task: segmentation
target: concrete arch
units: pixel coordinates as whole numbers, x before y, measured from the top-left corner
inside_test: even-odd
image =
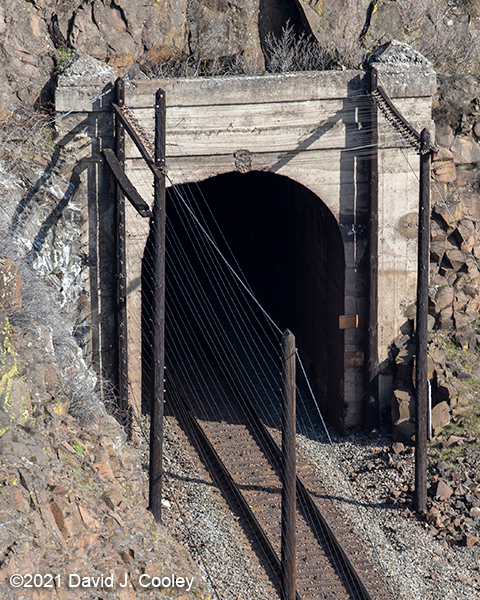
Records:
[[[339,430],[344,429],[344,332],[339,327],[339,316],[344,314],[345,294],[345,250],[339,224],[324,202],[304,186],[283,175],[261,171],[253,171],[243,174],[234,171],[206,179],[193,186],[178,186],[177,192],[187,197],[195,195],[200,205],[202,196],[209,205],[203,214],[214,233],[222,231],[215,239],[227,256],[232,253],[260,303],[282,330],[288,328],[294,332],[309,378],[321,407],[330,422]],[[182,225],[175,209],[178,199],[172,191],[168,199],[169,224],[176,229],[176,236],[182,236]]]
[[[364,71],[332,71],[269,75],[126,82],[126,104],[145,132],[153,135],[155,91],[162,87],[166,96],[167,167],[173,184],[199,182],[237,172],[239,176],[283,176],[321,199],[336,220],[344,248],[344,302],[342,306],[344,333],[343,423],[347,427],[362,424],[364,411],[364,358],[368,331],[360,325],[368,313],[368,272],[367,247],[371,182],[368,166],[373,153],[378,159],[378,271],[378,351],[380,370],[378,377],[380,409],[388,413],[394,374],[389,348],[406,319],[405,310],[415,299],[416,273],[416,241],[414,236],[418,198],[418,184],[414,174],[419,162],[414,148],[407,149],[386,121],[379,119],[378,146],[371,146],[371,108]],[[110,95],[98,98],[99,91],[111,87],[110,73],[102,71],[97,77],[60,76],[55,107],[64,118],[57,122],[65,143],[79,146],[85,166],[81,180],[86,189],[84,234],[89,251],[89,288],[91,303],[92,358],[99,370],[115,380],[115,224],[111,174],[104,165],[101,149],[114,146]],[[402,114],[418,131],[427,125],[432,131],[431,108],[436,76],[428,65],[391,59],[375,65],[382,84]],[[138,319],[141,293],[139,264],[148,234],[148,224],[127,205],[127,275],[129,323],[129,379],[134,403],[138,405],[140,382]],[[151,202],[151,176],[137,149],[127,140],[126,172],[147,202]]]

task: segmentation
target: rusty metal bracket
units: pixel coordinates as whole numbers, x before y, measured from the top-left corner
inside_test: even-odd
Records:
[[[112,102],[112,109],[119,119],[139,151],[141,155],[157,180],[163,182],[166,172],[166,168],[164,167],[160,169],[155,165],[154,159],[151,153],[147,148],[145,142],[142,140],[135,127],[122,109],[116,104]]]
[[[114,176],[123,192],[137,212],[143,217],[151,217],[152,214],[148,205],[143,199],[137,191],[126,175],[122,166],[111,149],[104,149],[103,154]]]

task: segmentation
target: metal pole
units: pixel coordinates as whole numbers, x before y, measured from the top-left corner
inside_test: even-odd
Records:
[[[149,484],[149,507],[157,521],[161,521],[161,508],[163,473],[162,457],[163,451],[164,380],[164,357],[165,353],[164,340],[165,310],[165,228],[166,224],[165,213],[166,206],[165,189],[165,176],[155,178],[153,214],[152,222],[154,242],[153,256],[154,270],[154,280],[153,284],[154,294],[153,302],[154,306],[153,377],[153,392],[151,400],[150,453]],[[166,113],[165,92],[161,89],[156,92],[155,107],[155,165],[163,176],[165,165],[165,119]]]
[[[281,542],[281,600],[295,600],[296,596],[296,458],[295,448],[296,428],[296,409],[295,336],[287,329],[282,337],[283,385],[282,412],[282,519]]]
[[[131,417],[128,399],[128,345],[127,328],[126,251],[125,199],[117,180],[115,184],[116,220],[117,229],[116,236],[117,280],[117,358],[118,380],[118,407],[120,412],[122,423],[126,429],[127,437],[131,438]],[[115,153],[119,162],[123,167],[125,160],[125,131],[119,119],[115,117]],[[118,78],[115,83],[115,92],[116,102],[119,107],[123,107],[125,102],[125,88],[123,79]]]
[[[420,189],[419,212],[418,247],[417,309],[416,333],[416,419],[415,442],[416,446],[415,457],[415,506],[417,511],[426,511],[427,491],[427,454],[428,420],[427,416],[428,384],[427,350],[428,336],[427,320],[428,316],[429,243],[430,233],[430,173],[431,163],[430,132],[425,128],[421,133],[420,160]]]
[[[366,385],[366,402],[365,421],[366,427],[369,431],[378,426],[379,414],[378,391],[378,373],[379,369],[378,352],[378,209],[378,119],[376,106],[372,100],[370,120],[371,137],[370,141],[372,145],[369,163],[369,194],[370,198],[369,209],[368,251],[369,255],[369,302]],[[374,92],[377,88],[377,71],[372,68],[369,73],[369,93]]]

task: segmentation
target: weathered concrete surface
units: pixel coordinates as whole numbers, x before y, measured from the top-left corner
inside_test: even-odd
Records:
[[[126,102],[144,128],[153,135],[153,100],[156,89],[162,86],[167,96],[167,158],[170,180],[175,184],[199,181],[227,172],[266,171],[285,176],[310,190],[335,218],[343,242],[345,259],[344,314],[363,314],[367,313],[366,270],[365,260],[368,197],[367,160],[370,151],[368,133],[369,101],[365,94],[365,79],[362,71],[339,71],[273,75],[128,82]],[[389,404],[392,385],[388,349],[406,319],[404,311],[415,299],[416,269],[416,237],[415,228],[419,185],[413,171],[418,169],[416,153],[408,149],[386,123],[381,122],[379,158],[380,171],[379,352],[382,368],[380,382],[382,406]],[[407,69],[405,63],[388,59],[388,67],[378,63],[381,80],[398,107],[417,129],[431,124],[431,94],[436,79],[427,64],[417,64]],[[79,126],[92,137],[91,165],[95,175],[90,181],[92,209],[107,202],[108,179],[101,165],[100,148],[112,145],[108,95],[59,122],[63,136]],[[148,232],[147,222],[129,214],[127,224],[130,248],[129,298],[129,320],[139,324],[140,255]],[[67,73],[59,82],[56,107],[58,112],[65,112],[97,96],[101,89],[109,90],[109,85],[103,75],[98,81],[69,78]],[[360,423],[363,410],[363,366],[348,361],[341,384],[344,389],[344,426]],[[132,144],[127,147],[129,176],[151,203],[151,179]],[[139,326],[129,329],[138,337],[130,339],[130,375],[133,393],[138,397],[139,355]],[[363,352],[366,333],[360,329],[346,329],[344,339],[344,353]],[[107,295],[100,296],[98,314],[104,316],[110,305]],[[111,325],[99,318],[104,327],[105,347],[113,338]]]
[[[379,152],[379,263],[378,267],[379,303],[379,356],[380,366],[379,383],[381,404],[385,407],[392,394],[393,373],[389,353],[392,342],[399,334],[401,326],[407,323],[405,310],[416,298],[418,198],[418,187],[419,159],[414,150],[402,147],[400,134],[392,135],[392,127],[383,119],[379,117],[379,146],[384,149]],[[371,65],[378,72],[378,80],[393,100],[396,107],[419,132],[426,126],[435,137],[431,111],[431,99],[436,90],[436,78],[429,61],[405,44],[393,42],[382,47],[373,55]]]

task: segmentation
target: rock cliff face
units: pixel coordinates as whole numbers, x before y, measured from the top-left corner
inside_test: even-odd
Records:
[[[0,0],[0,106],[4,115],[19,103],[51,102],[55,77],[72,50],[84,52],[110,64],[122,75],[135,64],[148,73],[154,72],[159,66],[184,60],[221,60],[244,72],[262,72],[265,66],[265,40],[271,32],[278,38],[288,20],[297,33],[312,34],[334,56],[338,66],[357,67],[374,47],[393,39],[409,43],[432,61],[440,75],[442,98],[449,118],[457,117],[461,106],[466,106],[475,95],[475,80],[478,76],[480,5],[478,0],[464,0],[454,3],[443,0],[395,0],[333,0],[327,4],[321,0],[234,0],[88,0]]]
[[[22,302],[20,269],[10,257],[2,256],[0,260],[0,510],[2,517],[2,533],[0,537],[0,583],[4,600],[24,597],[25,588],[9,584],[11,576],[25,576],[24,583],[28,583],[28,573],[50,574],[55,578],[36,581],[34,595],[39,600],[54,598],[91,598],[95,582],[101,580],[102,598],[132,600],[154,590],[157,598],[207,598],[206,588],[197,567],[192,562],[184,549],[168,537],[164,529],[157,525],[147,508],[146,481],[141,452],[126,443],[125,434],[115,419],[108,415],[93,389],[82,398],[69,386],[69,372],[83,370],[86,378],[95,377],[87,369],[72,340],[55,338],[50,327],[30,319],[27,327],[21,326]],[[74,402],[87,409],[82,415],[90,421],[87,426],[66,413]],[[149,585],[153,578],[171,576],[183,578],[184,586],[165,580],[159,588]],[[70,365],[67,369],[63,355],[69,353]],[[89,587],[77,584],[85,577]],[[187,593],[185,582],[187,578],[191,584]]]

